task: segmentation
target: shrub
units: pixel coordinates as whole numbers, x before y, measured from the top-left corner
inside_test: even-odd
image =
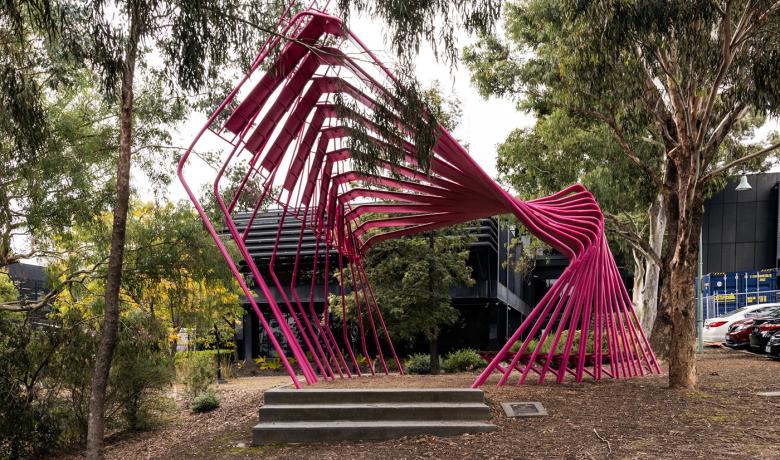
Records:
[[[219,407],[220,403],[219,399],[215,392],[211,389],[207,389],[194,398],[191,403],[191,408],[193,412],[200,413],[211,411]]]
[[[217,349],[210,349],[208,350],[184,351],[175,353],[175,362],[177,378],[178,382],[183,382],[188,372],[187,367],[192,356],[204,356],[211,360],[216,373],[217,359]],[[234,360],[234,350],[226,349],[220,349],[219,351],[222,376],[226,378],[231,378],[234,374],[233,370]]]
[[[389,372],[398,372],[398,366],[395,360],[392,355],[385,355],[384,357],[387,368]],[[381,361],[379,365],[381,369]]]
[[[357,363],[361,368],[366,367],[368,367],[368,362],[367,358],[363,355],[359,354],[355,356],[355,360]]]
[[[414,354],[408,357],[405,363],[406,371],[410,374],[431,374],[431,366],[430,355],[426,354]]]
[[[0,390],[0,433],[4,434],[0,442],[0,458],[36,458],[44,456],[50,449],[67,448],[80,444],[85,440],[91,379],[100,328],[98,318],[76,309],[70,309],[34,323],[21,314],[0,314]],[[122,316],[109,382],[106,404],[106,424],[112,429],[140,429],[148,427],[156,414],[165,406],[163,394],[173,379],[173,367],[167,351],[164,328],[151,316],[141,311],[131,310]]]
[[[127,428],[131,430],[141,430],[150,428],[154,419],[153,412],[157,412],[165,404],[160,404],[163,397],[163,391],[173,382],[175,373],[172,360],[163,347],[166,335],[165,330],[161,323],[139,310],[130,312],[123,320],[120,327],[118,344],[114,355],[111,372],[111,380],[115,398]]]
[[[254,360],[257,365],[259,370],[264,370],[277,371],[282,369],[282,364],[280,358],[270,358],[261,356]]]
[[[3,390],[0,400],[0,431],[3,437],[0,443],[0,458],[37,458],[56,445],[61,429],[61,425],[48,406],[37,401],[28,401],[18,381],[13,380],[10,375],[0,372],[0,386]]]
[[[549,353],[554,339],[555,331],[552,331],[547,337],[540,350],[541,353]],[[568,337],[568,329],[563,331],[556,347],[555,353],[559,354],[563,352],[564,346]],[[580,331],[576,330],[572,343],[571,354],[576,353],[579,348],[580,342]],[[591,330],[588,335],[588,342],[586,345],[586,353],[594,353],[594,332]],[[538,343],[538,337],[529,342],[529,344],[524,353],[531,353],[536,347]],[[602,335],[602,353],[607,354],[608,344],[606,330]],[[523,340],[518,340],[511,346],[510,351],[515,352],[519,350]],[[618,336],[618,341],[622,340]]]
[[[190,354],[185,366],[186,372],[184,378],[184,384],[188,395],[193,398],[199,395],[207,390],[213,381],[215,372],[213,363],[209,356],[202,354]]]
[[[471,371],[484,368],[486,363],[476,350],[470,349],[462,349],[448,353],[442,363],[442,368],[446,373]]]

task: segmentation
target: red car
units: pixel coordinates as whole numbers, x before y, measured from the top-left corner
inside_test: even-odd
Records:
[[[732,348],[740,348],[750,346],[750,337],[752,330],[752,326],[754,322],[754,318],[746,318],[741,320],[736,321],[730,325],[725,337],[725,345]]]

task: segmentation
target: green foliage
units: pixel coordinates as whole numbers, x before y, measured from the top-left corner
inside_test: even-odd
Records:
[[[448,353],[445,357],[442,363],[442,368],[444,371],[449,373],[471,371],[484,368],[486,363],[476,350],[470,349],[461,349]]]
[[[0,395],[0,430],[6,437],[0,444],[0,458],[22,458],[37,457],[52,449],[76,446],[84,441],[86,434],[87,411],[94,358],[100,327],[98,319],[75,310],[46,318],[33,318],[21,313],[0,313]],[[109,426],[119,430],[134,430],[148,428],[163,409],[167,408],[163,395],[173,381],[173,366],[167,352],[164,327],[147,314],[136,310],[123,316],[118,333],[118,341],[111,373],[106,408]]]
[[[221,329],[223,337],[231,337],[232,328],[223,318],[234,318],[240,308],[237,285],[208,234],[203,231],[202,224],[189,206],[182,203],[177,205],[133,202],[128,218],[122,287],[123,301],[143,310],[165,322],[171,334],[171,341],[176,339],[175,333],[182,327],[196,328],[210,335],[216,323]],[[87,223],[72,227],[69,232],[55,236],[56,249],[63,254],[61,261],[49,267],[51,279],[62,280],[69,274],[82,270],[89,271],[88,283],[74,285],[56,299],[55,305],[62,310],[73,308],[90,308],[97,313],[102,307],[102,288],[106,274],[104,262],[108,257],[112,221],[110,213],[103,213]]]
[[[149,428],[154,420],[154,413],[163,397],[163,393],[173,381],[175,374],[172,360],[167,352],[165,327],[161,322],[153,319],[146,313],[139,310],[133,310],[123,317],[119,332],[119,344],[114,354],[111,372],[113,395],[121,409],[128,429],[133,430],[141,430]]]
[[[401,59],[410,63],[412,57],[416,55],[422,42],[430,43],[436,57],[442,54],[446,62],[455,63],[457,56],[457,34],[465,31],[469,33],[485,33],[491,29],[499,17],[502,2],[495,0],[433,0],[418,2],[371,1],[367,0],[339,0],[338,5],[343,17],[349,19],[350,14],[363,12],[382,18],[389,26],[389,44]]]
[[[94,213],[106,208],[110,195],[110,179],[114,161],[110,151],[114,147],[116,132],[108,107],[99,103],[100,97],[92,85],[88,73],[71,74],[72,81],[67,84],[55,85],[51,96],[40,95],[37,104],[43,112],[36,125],[42,125],[36,136],[44,136],[22,149],[16,142],[18,133],[14,127],[6,124],[7,118],[0,115],[0,162],[3,166],[3,185],[0,189],[0,268],[12,263],[22,255],[13,251],[13,234],[35,235],[28,239],[29,251],[24,257],[35,257],[50,248],[50,235],[68,228],[72,225],[89,220]],[[41,84],[37,79],[31,85]]]
[[[200,355],[208,357],[211,361],[215,370],[217,366],[217,349],[205,350],[177,352],[174,356],[177,380],[183,382],[186,375],[189,361],[191,356]],[[219,359],[221,366],[222,377],[230,378],[233,374],[232,366],[234,362],[234,351],[222,349],[219,352]]]
[[[754,128],[780,110],[778,83],[780,79],[780,42],[774,37],[780,14],[770,1],[727,3],[727,7],[711,1],[629,2],[613,1],[536,0],[506,3],[504,36],[489,35],[465,50],[463,58],[472,72],[472,80],[482,94],[515,98],[519,109],[532,112],[539,120],[533,129],[513,131],[499,149],[498,169],[502,180],[524,197],[539,196],[579,181],[591,189],[605,213],[608,232],[641,251],[641,241],[647,238],[648,209],[654,197],[663,192],[665,210],[670,213],[666,231],[671,235],[678,234],[677,208],[700,217],[702,199],[725,184],[716,176],[730,170],[721,166],[760,149],[752,141]],[[762,170],[767,154],[742,163],[745,170]],[[686,226],[691,216],[681,215]]]
[[[200,413],[208,412],[217,409],[220,405],[220,401],[216,393],[212,389],[207,389],[196,396],[191,403],[191,408],[193,412]]]
[[[263,370],[277,371],[282,369],[282,364],[280,358],[269,358],[261,356],[255,359],[256,364],[258,365],[258,369]]]
[[[193,353],[188,355],[185,367],[184,382],[187,394],[192,398],[206,391],[214,381],[215,376],[214,364],[210,356],[202,354]]]
[[[387,365],[387,370],[390,372],[398,372],[399,370],[398,365],[395,360],[390,356],[386,354],[384,356],[386,367]],[[381,363],[380,363],[377,358],[377,364],[381,369]]]
[[[407,373],[412,374],[431,374],[431,359],[430,355],[426,354],[413,354],[407,358],[404,364]]]
[[[0,390],[0,433],[3,433],[3,439],[0,443],[0,458],[23,458],[38,457],[55,446],[62,430],[58,417],[54,414],[47,395],[40,395],[36,377],[23,373],[28,367],[33,370],[40,368],[46,369],[44,351],[49,343],[35,342],[42,338],[19,318],[0,312]]]
[[[13,301],[19,298],[19,294],[18,290],[7,272],[7,271],[0,269],[0,303]]]
[[[546,338],[540,349],[540,353],[549,353],[553,343],[555,331],[552,331]],[[568,328],[561,333],[560,340],[556,346],[555,353],[558,354],[562,353],[568,337]],[[571,353],[574,354],[578,353],[580,342],[580,331],[576,329],[572,343]],[[588,335],[588,342],[585,349],[586,353],[594,353],[594,340],[595,334],[591,329]],[[524,352],[525,353],[530,353],[534,351],[540,341],[536,338],[530,341]],[[608,349],[608,342],[606,332],[602,334],[602,353],[606,354]],[[510,347],[510,351],[515,352],[519,351],[522,344],[522,340],[518,340]]]
[[[389,331],[395,339],[412,340],[421,333],[430,341],[438,337],[441,326],[453,324],[458,315],[457,310],[452,307],[449,292],[451,285],[472,285],[471,267],[467,264],[469,235],[460,228],[453,228],[432,233],[384,241],[371,248],[364,260],[367,276],[373,287],[376,300],[380,306]],[[345,297],[350,318],[354,318],[354,294]],[[339,315],[341,302],[340,296],[331,296],[334,311]],[[345,270],[345,286],[351,286],[351,271]],[[358,295],[362,302],[362,292],[359,288]],[[337,270],[335,277],[341,276]],[[365,308],[361,312],[366,315]]]

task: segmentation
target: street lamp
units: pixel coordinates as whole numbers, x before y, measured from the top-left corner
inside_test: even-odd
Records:
[[[751,190],[752,186],[749,184],[747,176],[743,173],[741,177],[739,183],[735,189],[736,192]]]
[[[703,300],[702,285],[703,257],[703,244],[702,231],[703,225],[700,225],[698,262],[697,291],[697,351],[702,354],[703,350],[703,325],[704,321],[703,316]],[[743,173],[741,176],[739,184],[733,189],[737,192],[747,191],[752,189],[752,187],[748,181],[747,175]]]
[[[220,350],[221,344],[220,340],[221,338],[220,333],[216,324],[214,324],[214,331],[216,343],[217,351],[217,372],[216,383],[221,384],[228,383],[222,378],[221,371],[221,363]]]

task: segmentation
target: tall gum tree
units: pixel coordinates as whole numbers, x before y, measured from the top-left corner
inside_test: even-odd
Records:
[[[611,238],[616,254],[621,254],[628,265],[633,261],[634,286],[633,297],[643,327],[649,335],[655,317],[662,236],[666,222],[656,217],[664,215],[659,211],[655,188],[645,176],[635,174],[634,165],[620,154],[618,145],[605,125],[572,115],[561,109],[545,112],[536,111],[537,123],[531,128],[514,130],[498,147],[497,167],[500,181],[512,186],[522,199],[533,199],[539,196],[552,194],[576,182],[581,182],[593,193],[605,214],[607,231],[618,238]],[[473,55],[468,54],[467,63],[474,64]],[[656,149],[652,144],[644,144],[643,149]]]
[[[110,250],[108,254],[104,300],[104,314],[90,394],[86,458],[101,458],[105,427],[104,408],[107,384],[117,337],[128,209],[131,190],[130,175],[135,149],[140,148],[134,123],[138,106],[136,98],[137,86],[146,80],[161,79],[168,84],[164,89],[172,94],[188,97],[205,88],[219,87],[219,68],[234,63],[246,65],[260,40],[259,30],[272,28],[272,18],[278,17],[281,5],[264,2],[215,1],[209,2],[128,0],[112,2],[103,1],[62,3],[53,2],[59,15],[57,45],[76,61],[81,61],[101,76],[104,97],[116,103],[118,123],[118,150]],[[157,69],[149,65],[149,57],[154,52],[162,61]],[[257,28],[243,27],[242,20],[257,24]]]
[[[669,349],[669,383],[672,388],[696,387],[694,285],[704,198],[724,175],[733,170],[756,168],[780,147],[777,137],[755,145],[745,145],[750,126],[763,118],[777,115],[780,102],[780,1],[693,1],[649,2],[549,0],[536,0],[506,5],[507,44],[488,36],[474,50],[477,80],[491,92],[516,94],[538,110],[563,109],[607,126],[624,156],[656,186],[667,219],[666,242],[661,269],[662,285],[657,324],[667,324],[670,330]],[[659,147],[652,155],[645,155],[637,145],[649,142]]]

